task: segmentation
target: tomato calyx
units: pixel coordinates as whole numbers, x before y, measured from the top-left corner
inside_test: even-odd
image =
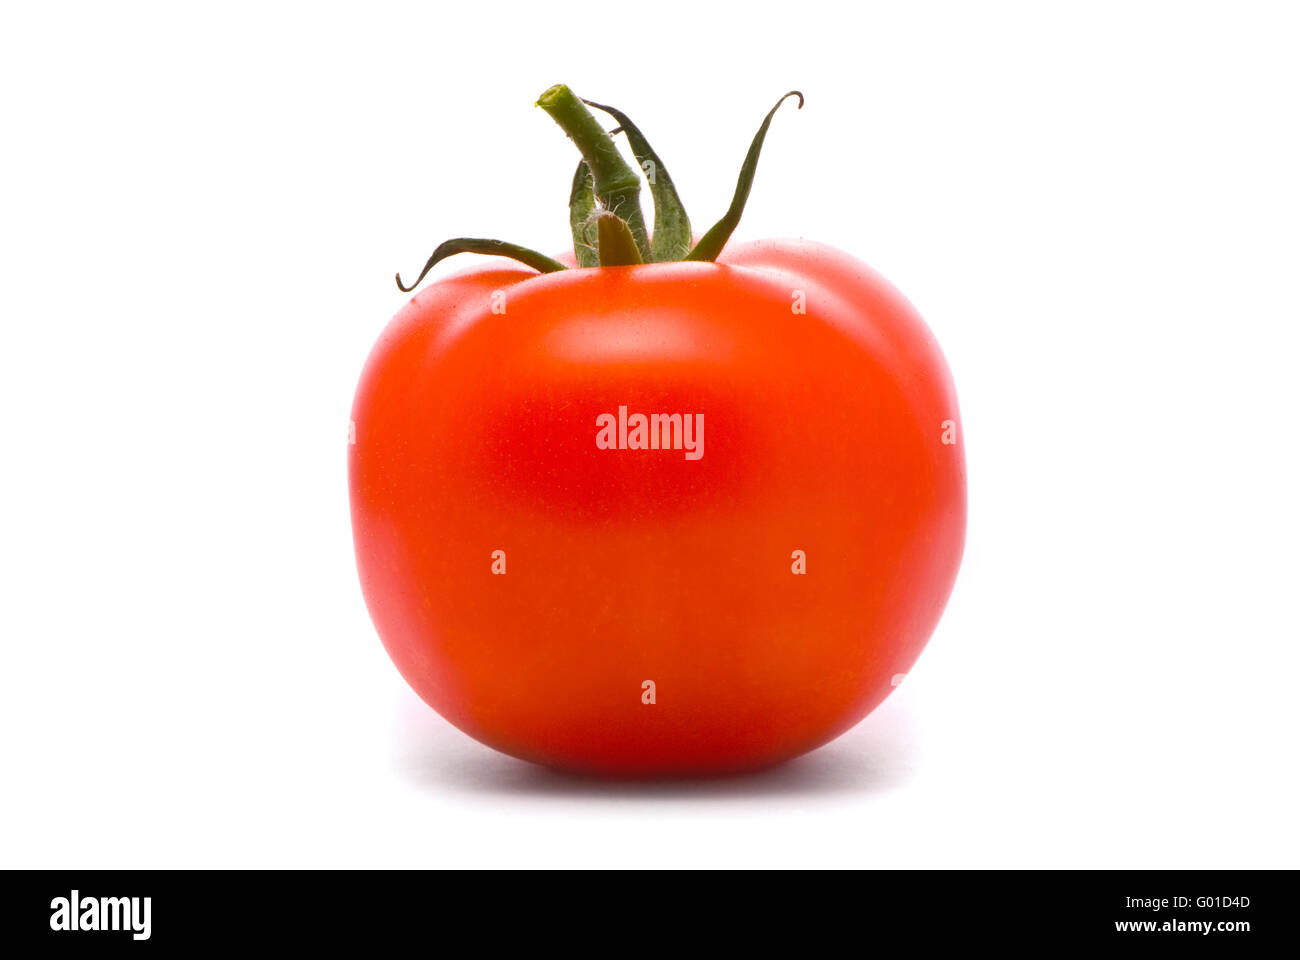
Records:
[[[570,187],[570,226],[578,268],[638,265],[644,263],[684,261],[712,262],[719,256],[740,221],[751,189],[763,143],[775,113],[788,98],[796,96],[801,110],[805,99],[798,90],[785,93],[766,115],[746,155],[731,204],[725,214],[692,246],[690,221],[667,169],[641,132],[625,114],[615,108],[579,98],[562,83],[548,88],[536,101],[575,143],[582,155]],[[403,293],[411,292],[438,262],[457,253],[467,252],[508,257],[544,273],[568,269],[564,264],[534,250],[503,241],[463,237],[446,241],[437,247],[414,282],[407,287],[398,273],[396,283]],[[626,162],[612,138],[622,132],[649,185],[655,211],[653,238],[648,234],[640,202],[641,174]],[[587,107],[609,114],[620,126],[607,132]]]
[[[653,236],[651,242],[651,259],[656,262],[678,261],[685,258],[691,247],[692,234],[689,219],[666,167],[640,131],[627,116],[617,109],[588,100],[582,100],[584,104],[609,115],[619,124],[617,131],[624,134],[638,164],[647,177],[655,210]]]
[[[643,262],[650,259],[650,246],[639,198],[641,183],[640,175],[624,159],[611,137],[577,96],[566,85],[556,85],[543,92],[535,103],[551,116],[577,146],[592,177],[592,190],[596,204],[601,208],[616,215],[626,223]]]

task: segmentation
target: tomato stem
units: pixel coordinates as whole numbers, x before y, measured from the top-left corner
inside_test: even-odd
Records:
[[[670,175],[644,136],[625,114],[614,108],[578,98],[567,86],[560,84],[545,90],[537,101],[575,143],[583,157],[575,172],[570,191],[570,225],[578,267],[617,266],[681,260],[712,261],[720,254],[742,216],[753,182],[761,150],[773,116],[788,97],[797,97],[800,110],[805,100],[799,90],[787,93],[769,110],[752,142],[741,169],[732,203],[722,218],[691,248],[691,224]],[[508,257],[544,273],[567,269],[564,264],[532,249],[498,240],[460,237],[443,242],[436,248],[412,285],[404,285],[400,273],[395,276],[398,289],[409,294],[438,262],[455,254],[467,252]],[[648,237],[639,198],[641,181],[638,171],[627,164],[612,137],[624,132],[634,155],[648,179],[656,212],[653,244]],[[621,125],[608,133],[590,112],[588,105],[610,115]],[[594,226],[597,242],[591,241]]]
[[[805,99],[800,91],[791,91],[780,98],[766,116],[750,147],[743,164],[731,205],[726,213],[701,239],[684,259],[694,261],[714,261],[721,252],[741,218],[751,189],[762,146],[773,116],[785,100],[792,96],[798,97],[798,106],[801,110]]]
[[[646,176],[654,204],[654,228],[651,244],[652,259],[656,262],[681,261],[691,248],[691,229],[689,219],[666,167],[641,132],[624,113],[612,107],[584,99],[585,104],[610,115],[620,124],[619,128],[625,135],[636,159]]]
[[[450,256],[465,252],[508,257],[532,267],[542,273],[547,273],[567,269],[564,264],[536,251],[503,241],[477,238],[456,238],[444,242],[436,248],[414,282],[408,286],[403,284],[400,273],[396,275],[397,286],[404,293],[410,293],[437,263]]]
[[[604,209],[622,218],[629,227],[642,260],[650,259],[650,248],[639,198],[641,183],[638,173],[627,164],[612,139],[579,98],[566,85],[558,84],[543,92],[537,102],[556,122],[575,143],[592,173],[594,195]]]

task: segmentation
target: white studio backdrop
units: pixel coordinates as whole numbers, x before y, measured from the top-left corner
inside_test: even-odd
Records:
[[[625,4],[582,18],[525,4],[147,4],[10,6],[0,28],[0,392],[6,424],[0,506],[0,867],[528,866],[1295,867],[1297,626],[1296,377],[1300,250],[1299,14],[1286,4]],[[568,244],[565,202],[576,153],[533,100],[556,81],[630,113],[662,154],[697,224],[722,214],[753,130],[779,94],[801,88],[808,105],[776,116],[739,237],[804,236],[844,248],[884,273],[918,306],[946,350],[963,407],[972,504],[966,559],[945,618],[906,684],[858,728],[829,747],[757,778],[654,787],[579,782],[499,756],[453,730],[407,690],[374,635],[355,579],[347,508],[345,434],[352,389],[373,339],[405,300],[391,282],[451,235],[497,236],[556,253]]]

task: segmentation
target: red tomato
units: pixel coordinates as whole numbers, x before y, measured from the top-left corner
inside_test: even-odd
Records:
[[[718,262],[675,262],[539,273],[499,263],[444,279],[421,292],[392,320],[372,352],[355,397],[350,467],[352,515],[361,584],[379,635],[403,676],[430,705],[468,735],[515,757],[579,771],[628,775],[721,773],[771,765],[826,743],[864,718],[911,668],[941,615],[960,563],[965,529],[965,473],[958,409],[950,374],[934,338],[910,304],[872,269],[836,250],[807,242],[768,241],[729,246]]]

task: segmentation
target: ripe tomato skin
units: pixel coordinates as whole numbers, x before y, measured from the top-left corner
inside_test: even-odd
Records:
[[[682,775],[733,772],[767,766],[816,748],[854,725],[890,693],[892,677],[908,672],[937,623],[952,587],[963,550],[966,503],[962,432],[952,380],[936,342],[909,302],[868,267],[838,251],[801,240],[731,245],[717,263],[686,262],[538,273],[494,264],[436,282],[419,294],[389,323],[369,357],[354,400],[349,472],[358,571],[369,610],[388,653],[411,686],[446,719],[479,740],[516,757],[577,771],[618,775]],[[598,450],[597,416],[629,412],[704,414],[703,457],[690,461],[681,450]],[[806,555],[806,574],[793,573],[795,550]],[[491,572],[497,550],[505,552],[506,573]],[[643,682],[655,682],[654,704],[643,703]]]

